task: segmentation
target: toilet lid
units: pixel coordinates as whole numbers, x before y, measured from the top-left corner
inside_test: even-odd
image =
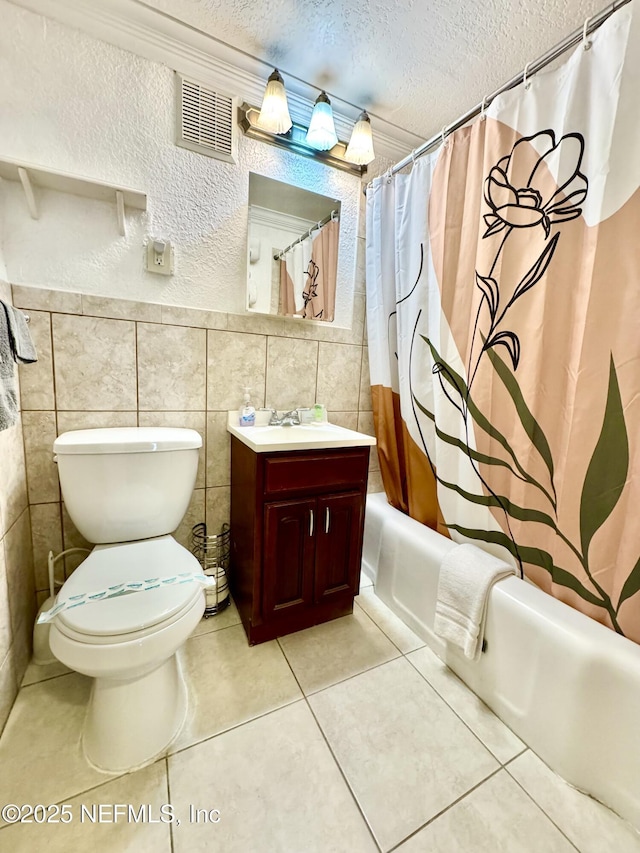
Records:
[[[169,535],[141,541],[97,546],[64,584],[57,597],[58,603],[78,594],[96,592],[117,584],[166,577],[185,572],[196,574],[203,574],[199,561]],[[170,619],[179,611],[189,606],[202,591],[201,584],[190,582],[100,600],[60,612],[56,619],[75,632],[92,636],[116,636],[139,631]]]

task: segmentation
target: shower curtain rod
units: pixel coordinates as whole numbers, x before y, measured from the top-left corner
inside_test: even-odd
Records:
[[[279,260],[296,245],[308,237],[315,228],[320,228],[334,218],[339,222],[339,211],[334,210],[323,219],[319,221],[312,226],[291,244],[279,253],[274,255],[274,260]]]
[[[569,49],[584,39],[595,30],[616,11],[625,5],[631,0],[615,0],[611,4],[592,17],[587,19],[584,26],[575,31],[544,54],[526,65],[524,70],[516,75],[485,98],[482,102],[471,109],[452,124],[444,127],[442,131],[429,139],[392,167],[384,174],[391,176],[412,163],[416,158],[421,156],[441,142],[444,138],[463,126],[474,117],[479,114],[499,95],[520,84],[525,78],[525,72],[528,78],[556,59]]]

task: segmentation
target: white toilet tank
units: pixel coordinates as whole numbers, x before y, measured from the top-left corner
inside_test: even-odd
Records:
[[[96,544],[134,541],[171,533],[177,528],[186,511],[195,485],[201,436],[193,429],[151,428],[130,428],[95,429],[65,432],[55,440],[53,448],[57,463],[63,499],[70,517],[81,534],[90,542]]]

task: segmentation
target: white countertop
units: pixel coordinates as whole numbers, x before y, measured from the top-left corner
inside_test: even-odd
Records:
[[[261,426],[239,427],[237,412],[229,412],[227,430],[255,452],[263,452],[324,449],[345,447],[372,446],[376,444],[375,437],[329,423],[317,424],[305,424],[290,426]]]

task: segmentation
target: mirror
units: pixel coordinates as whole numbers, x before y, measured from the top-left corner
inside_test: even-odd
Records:
[[[250,172],[249,179],[249,215],[247,257],[247,309],[251,312],[273,314],[301,319],[333,322],[335,312],[341,201]]]

